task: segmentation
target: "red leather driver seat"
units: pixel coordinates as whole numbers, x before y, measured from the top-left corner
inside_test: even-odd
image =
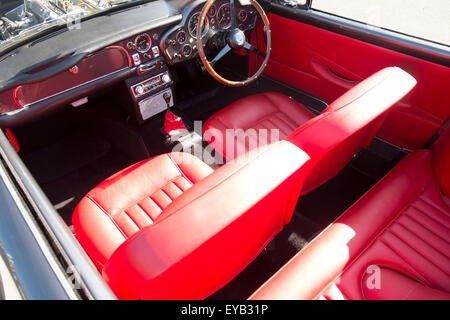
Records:
[[[431,150],[419,150],[411,153],[398,163],[388,174],[295,256],[270,279],[252,295],[251,299],[436,299],[450,299],[450,129],[448,129],[434,145]]]
[[[345,107],[353,108],[361,116],[355,115],[345,116],[339,120],[343,125],[338,130],[352,130],[351,122],[345,129],[345,122],[353,121],[353,124],[360,124],[367,120],[364,130],[360,132],[338,148],[333,154],[328,154],[325,161],[315,163],[312,171],[305,182],[302,193],[306,194],[335,176],[361,148],[367,146],[373,138],[385,120],[391,107],[401,99],[415,86],[416,82],[409,74],[397,67],[388,67],[374,74],[351,89],[331,104],[317,117],[302,105],[290,98],[281,94],[273,92],[258,94],[244,98],[235,102],[216,113],[203,125],[203,134],[205,139],[212,147],[227,160],[233,159],[256,147],[277,141],[276,137],[271,137],[270,133],[259,135],[261,129],[269,130],[278,129],[279,140],[288,139],[292,140],[289,136],[294,134],[295,130],[308,126],[321,117]],[[309,139],[302,139],[302,144],[297,144],[314,159],[313,153],[317,151],[322,155],[327,153],[326,148],[321,149],[319,141],[324,139],[333,140],[335,134],[339,135],[332,126],[327,128],[327,132],[319,132],[312,130],[313,134]]]

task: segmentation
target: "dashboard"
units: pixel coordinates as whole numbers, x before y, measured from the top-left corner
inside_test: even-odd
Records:
[[[58,107],[69,104],[101,88],[123,80],[129,85],[130,92],[136,103],[154,93],[153,87],[166,90],[171,84],[169,68],[173,64],[198,58],[196,43],[196,28],[205,0],[157,0],[116,13],[84,21],[80,30],[61,31],[50,37],[44,37],[0,57],[0,67],[2,74],[0,81],[0,127],[9,127],[27,121]],[[208,39],[221,31],[230,28],[230,7],[229,0],[217,0],[209,10],[201,38]],[[236,0],[235,6],[239,29],[248,32],[256,27],[259,17],[252,5],[243,6]],[[130,88],[144,90],[142,94],[138,94]]]

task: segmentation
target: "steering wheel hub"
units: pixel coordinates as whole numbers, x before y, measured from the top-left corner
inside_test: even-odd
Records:
[[[228,35],[228,43],[230,46],[232,48],[236,50],[243,48],[246,41],[246,38],[244,32],[239,29],[235,29],[231,31],[230,31]]]

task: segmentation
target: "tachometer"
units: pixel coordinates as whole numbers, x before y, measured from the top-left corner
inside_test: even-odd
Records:
[[[217,20],[220,28],[224,29],[228,29],[231,25],[230,4],[226,3],[227,4],[223,4],[218,10],[217,15]]]
[[[147,34],[141,34],[143,35],[139,35],[136,37],[134,45],[136,50],[141,53],[144,53],[150,50],[152,42],[151,37]]]
[[[188,30],[191,36],[196,39],[197,33],[197,25],[199,21],[199,12],[197,12],[190,17],[188,24]],[[209,21],[207,17],[206,16],[202,32],[202,38],[205,36],[209,29]]]
[[[217,10],[216,6],[213,3],[208,11],[208,15],[210,18],[214,18],[216,16]]]

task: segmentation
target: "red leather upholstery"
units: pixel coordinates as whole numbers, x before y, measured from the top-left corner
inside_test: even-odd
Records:
[[[442,191],[450,198],[450,138],[450,128],[445,131],[433,145],[432,147],[434,151],[434,166],[435,174],[440,184]]]
[[[294,257],[268,281],[252,295],[250,299],[450,299],[450,253],[449,240],[450,218],[450,199],[442,194],[439,183],[434,174],[433,159],[441,151],[419,150],[407,156],[388,174],[333,223]],[[439,148],[450,149],[450,142],[445,145],[440,144]],[[378,271],[374,271],[371,266],[378,266]]]
[[[251,96],[238,101],[216,113],[206,123],[204,127],[204,136],[214,149],[230,160],[240,149],[240,154],[244,152],[250,147],[258,145],[257,141],[252,144],[247,142],[255,139],[257,129],[264,128],[280,128],[280,139],[286,139],[297,145],[311,157],[313,169],[302,190],[303,194],[311,191],[336,175],[361,148],[369,144],[382,124],[392,106],[406,95],[416,84],[416,80],[399,68],[393,67],[381,70],[352,88],[334,102],[316,118],[303,107],[287,97],[275,93]],[[225,130],[239,128],[245,130],[251,128],[256,130],[250,132],[244,148],[239,148],[245,142],[236,140],[235,135],[231,141]],[[233,143],[238,146],[230,153],[229,143]],[[300,123],[305,122],[294,131],[294,123]],[[288,130],[292,132],[289,136]],[[290,122],[290,126],[285,125]]]
[[[100,184],[86,195],[80,202],[76,208],[73,217],[73,224],[76,235],[84,249],[88,252],[95,265],[101,270],[118,246],[131,237],[141,229],[156,222],[164,209],[194,184],[210,174],[213,170],[196,157],[186,154],[189,161],[178,163],[173,159],[175,155],[166,154],[140,162],[117,173]]]
[[[234,149],[230,147],[230,141],[228,141],[229,150],[225,138],[227,129],[241,129],[245,131],[249,129],[264,129],[268,130],[275,129],[279,129],[279,138],[275,141],[271,141],[269,131],[269,138],[267,142],[274,142],[284,139],[298,127],[314,117],[314,114],[307,109],[302,105],[291,98],[276,92],[267,92],[246,97],[235,102],[213,115],[203,126],[204,139],[218,152],[227,160],[231,160],[243,154],[254,147],[266,145],[265,141],[258,140],[257,131],[248,131],[248,137],[246,140],[244,136],[232,136]]]
[[[368,77],[375,72],[384,68],[395,65],[403,69],[415,78],[420,80],[414,91],[394,107],[377,135],[381,138],[401,147],[414,150],[422,147],[426,142],[450,115],[450,96],[447,91],[450,86],[450,67],[438,64],[362,41],[328,30],[291,19],[268,11],[272,34],[272,46],[271,57],[263,74],[319,97],[328,102],[332,102],[360,81]],[[262,51],[265,47],[261,23],[258,30],[258,43]],[[255,67],[254,59],[249,65]],[[261,64],[263,59],[258,59]]]
[[[230,281],[249,264],[290,219],[299,196],[303,180],[309,167],[305,164],[309,158],[303,151],[285,140],[254,151],[243,157],[230,162],[213,172],[197,159],[185,154],[163,155],[137,164],[115,175],[98,186],[81,201],[74,214],[73,222],[77,238],[97,265],[106,281],[120,299],[196,299],[208,296]],[[266,168],[271,168],[269,175]]]

